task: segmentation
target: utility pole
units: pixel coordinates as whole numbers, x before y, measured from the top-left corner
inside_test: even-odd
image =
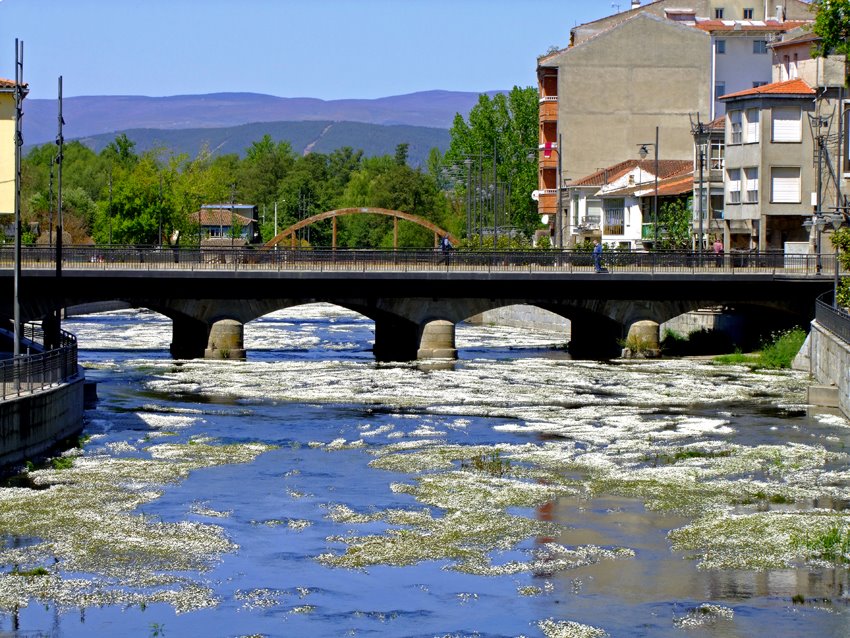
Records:
[[[20,204],[21,200],[21,148],[23,144],[22,125],[22,104],[25,94],[23,86],[23,43],[15,39],[15,148],[14,165],[15,174],[14,215],[15,250],[14,267],[14,294],[13,307],[14,335],[13,356],[18,357],[21,353],[21,347],[22,329],[20,311],[21,259],[21,245],[22,233]],[[14,386],[19,387],[20,380],[16,374]]]
[[[64,145],[63,126],[65,123],[63,117],[63,104],[62,100],[63,78],[59,75],[58,82],[58,134],[56,140],[58,151],[55,162],[57,166],[57,226],[56,249],[56,276],[61,278],[62,272],[63,246],[63,212],[62,189],[62,169],[64,157]]]

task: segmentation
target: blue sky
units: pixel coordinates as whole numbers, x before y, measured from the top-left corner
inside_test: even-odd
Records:
[[[611,1],[587,0],[0,0],[0,77],[14,78],[14,38],[24,41],[24,78],[30,85],[30,98],[54,98],[59,74],[63,76],[64,95],[170,95],[236,91],[264,93],[285,97],[372,98],[436,89],[480,92],[536,84],[535,59],[552,45],[567,46],[571,27],[616,11]],[[628,7],[629,0],[619,0],[621,10]]]

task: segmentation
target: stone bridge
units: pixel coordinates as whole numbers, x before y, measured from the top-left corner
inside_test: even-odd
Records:
[[[153,251],[140,256],[93,255],[65,262],[60,277],[50,263],[25,261],[19,295],[22,321],[44,319],[60,308],[87,303],[116,300],[162,313],[174,322],[170,351],[175,358],[221,357],[244,358],[243,324],[273,311],[306,303],[329,302],[358,312],[375,321],[375,356],[379,360],[455,357],[455,324],[483,311],[515,304],[535,305],[569,319],[572,323],[570,350],[577,357],[605,358],[619,354],[618,342],[647,321],[654,326],[691,310],[720,305],[739,309],[757,308],[763,319],[780,313],[806,325],[814,315],[815,297],[833,286],[832,275],[801,266],[751,264],[740,266],[689,261],[689,265],[650,263],[623,264],[604,274],[595,274],[586,257],[569,261],[525,257],[508,259],[504,254],[449,253],[369,253],[362,251],[334,251],[328,255],[253,251],[231,252],[216,256]],[[0,266],[1,314],[11,318],[13,293],[12,269]]]

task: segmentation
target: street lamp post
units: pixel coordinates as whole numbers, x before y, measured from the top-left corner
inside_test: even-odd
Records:
[[[640,145],[639,155],[642,159],[646,159],[648,152],[648,146],[654,146],[654,185],[653,208],[654,246],[657,246],[658,238],[658,177],[659,155],[659,126],[655,127],[655,143],[644,143]]]

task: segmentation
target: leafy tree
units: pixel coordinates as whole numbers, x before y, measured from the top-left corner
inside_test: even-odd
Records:
[[[450,131],[451,143],[443,164],[458,167],[467,167],[474,171],[482,170],[486,180],[492,173],[492,164],[495,158],[497,178],[499,182],[510,184],[510,199],[511,223],[530,236],[540,223],[535,204],[531,199],[531,193],[537,186],[536,150],[538,145],[538,93],[534,87],[520,88],[515,86],[508,95],[498,94],[491,99],[485,94],[480,95],[478,103],[470,110],[467,123],[460,114],[456,115]],[[470,158],[476,163],[472,167],[463,163]],[[465,189],[465,182],[460,182],[459,187],[462,196]],[[461,177],[467,175],[462,169]]]
[[[660,202],[658,214],[659,238],[657,249],[663,249],[670,250],[691,248],[692,199],[688,197],[681,197]]]
[[[812,10],[816,13],[812,30],[820,39],[815,51],[816,55],[823,56],[834,54],[841,54],[850,55],[850,0],[815,0],[812,5]]]
[[[240,162],[238,174],[236,181],[239,185],[239,196],[240,200],[261,206],[273,203],[280,182],[291,169],[295,162],[295,157],[290,144],[284,141],[275,144],[270,135],[266,134],[261,140],[252,144],[248,149],[245,158]]]

